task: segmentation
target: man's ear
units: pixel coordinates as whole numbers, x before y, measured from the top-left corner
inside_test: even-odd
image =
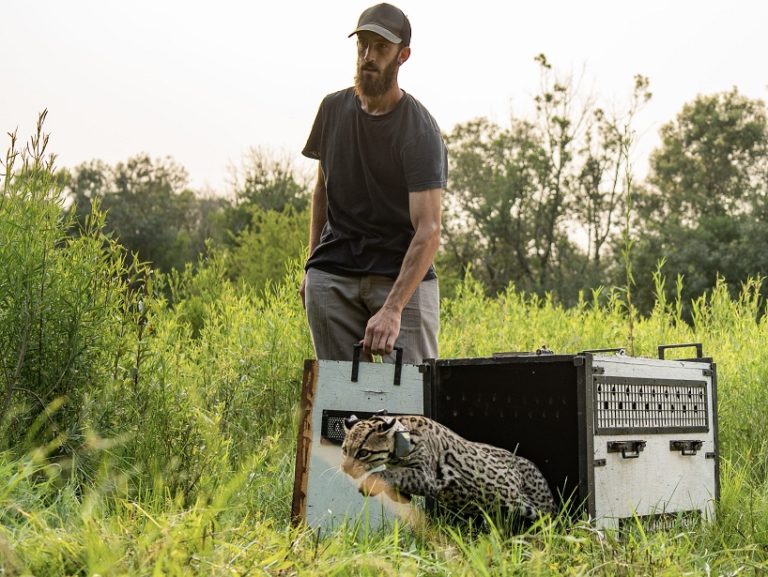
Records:
[[[409,58],[411,53],[411,49],[408,45],[400,50],[400,52],[397,58],[399,66],[405,63]]]

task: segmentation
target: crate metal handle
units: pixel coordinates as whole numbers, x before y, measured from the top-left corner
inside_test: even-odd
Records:
[[[359,374],[360,355],[362,348],[362,344],[356,342],[353,346],[353,355],[352,362],[351,379],[350,377],[351,382],[357,382]]]
[[[350,382],[357,382],[359,377],[360,354],[362,349],[362,343],[355,343],[353,346],[353,353],[351,375]],[[396,354],[394,378],[393,384],[396,386],[400,386],[401,382],[402,366],[403,362],[403,351],[402,347],[393,347]]]
[[[681,343],[683,344],[663,345],[658,346],[658,358],[664,361],[666,350],[674,348],[684,348],[695,347],[696,349],[697,358],[703,358],[703,348],[702,343]]]
[[[670,451],[680,451],[683,456],[695,456],[699,450],[701,450],[703,443],[701,440],[672,440],[670,443]]]
[[[627,441],[607,441],[607,453],[621,453],[623,459],[630,459],[639,458],[639,453],[643,451],[647,442],[643,440],[631,440]]]

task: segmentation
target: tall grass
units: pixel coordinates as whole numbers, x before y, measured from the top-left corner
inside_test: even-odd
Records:
[[[0,575],[709,575],[759,574],[768,568],[768,410],[768,361],[764,353],[768,332],[764,303],[759,300],[760,279],[747,282],[739,298],[731,299],[723,282],[692,305],[693,324],[682,321],[682,302],[665,300],[662,275],[654,276],[658,302],[650,316],[629,318],[625,292],[597,288],[571,308],[511,288],[493,299],[469,276],[454,298],[443,302],[441,357],[478,357],[499,351],[534,350],[544,345],[560,354],[625,345],[631,336],[636,355],[655,356],[657,344],[699,341],[718,364],[722,491],[717,520],[693,531],[683,528],[648,534],[640,528],[620,535],[602,534],[587,523],[547,518],[520,536],[492,527],[487,533],[471,535],[446,525],[419,531],[403,525],[375,534],[350,526],[321,539],[307,529],[288,526],[302,361],[313,354],[297,289],[301,272],[298,263],[265,293],[229,283],[219,256],[165,279],[144,269],[128,269],[118,246],[100,235],[97,217],[89,230],[74,233],[50,167],[37,167],[49,176],[37,183],[23,182],[24,166],[7,164],[1,208],[0,336],[4,339],[2,383],[12,394],[4,417],[0,469]],[[58,389],[38,388],[38,375],[53,376]]]

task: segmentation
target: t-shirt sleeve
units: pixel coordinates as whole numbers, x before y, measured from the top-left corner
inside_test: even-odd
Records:
[[[401,153],[404,171],[408,192],[418,192],[438,188],[446,188],[448,169],[447,150],[439,130],[429,130],[420,134],[404,146]]]
[[[325,102],[323,101],[319,108],[309,136],[302,153],[305,156],[312,159],[321,159],[322,139],[324,124],[324,116]]]

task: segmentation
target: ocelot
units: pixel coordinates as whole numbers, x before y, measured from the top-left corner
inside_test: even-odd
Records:
[[[555,503],[547,481],[534,463],[501,448],[466,440],[443,425],[423,416],[391,416],[383,412],[361,421],[353,415],[345,421],[346,435],[342,445],[343,461],[341,469],[354,480],[370,472],[361,482],[359,489],[363,495],[372,496],[384,492],[392,499],[403,502],[409,501],[411,495],[429,497],[453,511],[478,511],[499,508],[503,511],[528,519],[535,519],[543,514],[554,512]],[[384,470],[371,471],[384,465]]]

